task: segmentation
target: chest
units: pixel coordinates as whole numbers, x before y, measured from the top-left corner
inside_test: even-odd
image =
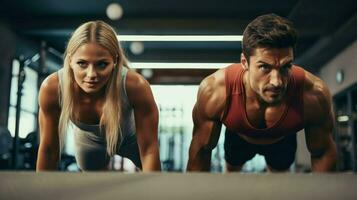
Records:
[[[82,101],[80,102],[76,102],[74,108],[74,115],[75,119],[81,122],[88,124],[99,124],[102,113],[102,110],[103,104],[101,101],[91,102],[86,102]]]
[[[281,119],[284,114],[286,110],[286,105],[284,104],[276,106],[262,107],[255,103],[246,103],[246,115],[249,122],[253,127],[261,129],[265,128],[269,128],[273,126]]]

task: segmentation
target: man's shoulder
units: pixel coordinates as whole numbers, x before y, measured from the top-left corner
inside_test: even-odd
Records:
[[[332,100],[331,95],[329,89],[325,83],[324,82],[324,81],[308,72],[306,74],[306,79],[304,87],[304,108],[306,117],[314,121],[329,116],[331,114],[332,104]]]
[[[225,72],[225,68],[223,68],[218,70],[214,73],[204,79],[201,83],[199,87],[196,106],[198,106],[198,108],[201,112],[205,113],[206,116],[212,119],[218,117],[223,110],[225,104],[226,98]]]
[[[320,78],[307,71],[305,71],[304,89],[304,93],[308,95],[310,94],[320,96],[320,95],[324,96],[328,94],[329,94],[329,90],[327,86],[324,81]]]
[[[206,87],[210,88],[214,88],[225,87],[226,84],[227,74],[238,72],[242,70],[244,70],[241,65],[240,63],[235,63],[222,68],[217,70],[217,71],[203,79],[200,85],[200,87],[206,88]]]
[[[299,82],[304,85],[303,86],[304,95],[307,95],[312,94],[317,95],[321,94],[322,95],[328,91],[328,88],[322,79],[321,79],[317,76],[306,70],[302,67],[297,65],[293,65],[292,71],[293,75],[295,78],[299,76],[301,77],[303,81]]]
[[[216,88],[222,86],[223,83],[224,85],[225,77],[225,71],[224,69],[220,69],[218,70],[212,74],[203,79],[200,85],[200,88],[210,89],[211,88]]]

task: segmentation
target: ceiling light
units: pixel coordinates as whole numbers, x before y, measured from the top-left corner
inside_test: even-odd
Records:
[[[117,37],[119,41],[194,41],[242,41],[243,36],[241,35],[118,35]]]
[[[106,13],[109,19],[110,18],[112,20],[117,20],[121,18],[123,14],[123,10],[121,5],[117,3],[112,3],[107,6]]]
[[[153,77],[153,70],[151,69],[143,69],[141,72],[141,74],[145,77],[143,78],[149,79]]]
[[[130,67],[134,69],[218,69],[223,68],[227,66],[233,64],[231,63],[164,63],[144,62],[132,62],[131,64],[130,62]]]
[[[135,55],[139,55],[143,53],[144,51],[144,44],[141,42],[132,42],[130,45],[130,51]]]

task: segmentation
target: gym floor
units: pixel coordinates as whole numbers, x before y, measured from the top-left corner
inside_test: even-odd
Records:
[[[248,200],[252,199],[297,200],[309,199],[320,200],[330,200],[334,199],[355,200],[357,196],[357,174],[293,174],[289,173],[275,174],[248,174],[240,173],[224,174],[190,173],[181,174],[177,173],[145,173],[127,174],[111,172],[79,173],[75,173],[45,172],[41,173],[27,172],[0,172],[1,181],[0,188],[0,199],[17,199],[15,200],[28,199],[45,200],[54,198],[59,199],[93,200],[104,199],[153,199],[157,200],[166,199],[199,199],[207,200],[212,199],[241,199]]]

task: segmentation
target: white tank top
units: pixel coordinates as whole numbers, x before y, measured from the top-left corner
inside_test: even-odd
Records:
[[[75,123],[71,121],[71,125],[73,125],[73,130],[75,141],[75,155],[77,164],[81,170],[102,170],[106,168],[110,159],[109,155],[107,154],[106,147],[106,142],[105,135],[100,133],[100,129],[99,124],[93,125],[86,124],[79,122]],[[133,108],[130,104],[127,96],[125,87],[126,77],[128,69],[123,66],[121,71],[122,79],[122,86],[120,91],[122,103],[122,112],[121,131],[122,135],[120,143],[118,143],[117,147],[117,155],[121,150],[121,148],[126,146],[130,144],[136,143],[135,128],[135,124]],[[63,92],[63,69],[58,70],[59,84],[61,91],[61,95]]]

